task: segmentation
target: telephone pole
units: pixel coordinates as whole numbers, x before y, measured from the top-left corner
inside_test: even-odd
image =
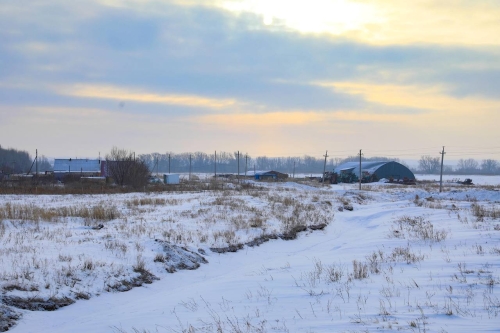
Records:
[[[246,154],[245,157],[245,177],[247,176],[247,172],[248,158],[248,154]]]
[[[360,148],[359,155],[359,190],[361,190],[362,171],[362,151]]]
[[[443,146],[442,152],[439,153],[442,155],[441,163],[440,180],[440,192],[442,192],[442,179],[443,173],[444,157],[445,153],[444,149],[445,147]]]
[[[328,154],[327,150],[324,156],[325,157],[324,164],[324,169],[323,171],[322,184],[323,182],[322,186],[324,186],[325,179],[326,165]]]
[[[191,175],[192,167],[191,169],[192,163],[192,156],[190,153],[189,158],[189,180],[191,180]]]
[[[217,154],[215,150],[214,157],[214,166],[215,176],[215,180],[217,180]]]
[[[36,166],[35,177],[36,183],[38,180],[38,151],[36,148],[36,155],[35,160]]]
[[[159,170],[159,154],[157,154],[159,153],[155,154],[156,160],[156,177],[158,176]]]
[[[170,167],[171,165],[171,156],[169,153],[168,158],[168,172],[170,175],[171,171]]]
[[[237,177],[239,183],[240,175],[240,153],[238,150],[237,155],[237,169],[238,167],[237,173]]]
[[[291,177],[295,178],[295,163],[296,163],[294,160],[293,169],[293,176]]]

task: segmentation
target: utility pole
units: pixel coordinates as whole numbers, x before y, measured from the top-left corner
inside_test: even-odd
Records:
[[[247,176],[247,172],[248,158],[248,154],[246,154],[245,157],[245,177]]]
[[[217,154],[215,150],[214,159],[214,164],[215,176],[215,180],[217,180]]]
[[[325,180],[326,164],[328,155],[327,150],[324,156],[325,157],[324,164],[324,169],[323,171],[322,184],[323,182],[322,186],[324,186]]]
[[[171,165],[171,156],[169,153],[168,158],[168,172],[170,175],[171,171],[171,167],[170,169]]]
[[[192,162],[192,156],[190,153],[189,158],[189,180],[191,180],[191,174],[192,168],[191,170]]]
[[[439,153],[442,155],[441,164],[440,181],[440,192],[442,192],[442,179],[443,173],[444,157],[445,153],[444,149],[445,147],[443,146],[442,152]]]
[[[35,159],[36,167],[35,179],[37,182],[38,178],[38,151],[36,148],[36,155]]]
[[[240,154],[238,150],[237,155],[237,169],[238,167],[237,174],[237,178],[239,183],[240,173],[239,175],[240,171],[240,164],[239,166],[240,160]]]
[[[155,154],[156,160],[156,168],[157,172],[156,173],[156,177],[158,174],[158,169],[159,159],[158,154]]]
[[[359,190],[361,190],[362,173],[362,151],[360,148],[359,155]]]
[[[295,178],[295,163],[296,163],[294,160],[293,169],[293,174],[292,178]]]

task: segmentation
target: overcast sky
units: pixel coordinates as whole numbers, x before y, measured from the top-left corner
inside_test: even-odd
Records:
[[[2,0],[0,7],[0,145],[25,150],[34,155],[35,148],[48,157],[95,157],[106,154],[114,145],[141,153],[204,151],[240,151],[255,156],[322,156],[327,149],[332,157],[354,155],[362,148],[365,156],[390,156],[416,160],[422,155],[438,156],[442,146],[446,146],[447,158],[500,159],[500,2],[496,0],[391,1],[387,0],[184,0]]]

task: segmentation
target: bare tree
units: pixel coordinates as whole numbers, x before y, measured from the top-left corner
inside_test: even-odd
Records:
[[[38,157],[38,170],[43,172],[44,171],[49,171],[53,170],[53,168],[48,159],[43,155],[40,157]]]
[[[483,160],[481,164],[481,169],[482,173],[489,174],[494,174],[500,171],[499,168],[499,164],[496,160],[490,159],[485,159],[487,160]]]
[[[440,158],[438,157],[432,157],[428,155],[423,155],[425,156],[421,156],[421,158],[419,161],[419,171],[426,174],[430,174],[437,173],[440,169]]]
[[[460,173],[469,174],[478,172],[479,168],[479,165],[477,161],[473,159],[460,159],[458,162],[456,171]]]
[[[113,147],[110,153],[106,157],[109,173],[116,183],[122,186],[127,185],[135,188],[139,188],[147,184],[149,175],[149,169],[146,163],[142,160],[136,160],[134,154],[124,149],[120,149],[116,147]]]

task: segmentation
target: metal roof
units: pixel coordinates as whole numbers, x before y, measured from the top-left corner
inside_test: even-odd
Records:
[[[402,178],[406,177],[410,179],[415,179],[414,173],[405,166],[400,163],[393,161],[367,161],[365,162],[361,162],[361,169],[362,173],[366,172],[371,175],[376,174],[380,178],[393,177]],[[359,166],[359,162],[348,162],[337,166],[333,171],[337,173],[345,172],[352,173],[357,176],[359,176],[360,170]]]
[[[365,171],[370,173],[370,174],[374,173],[377,169],[386,164],[390,162],[391,161],[377,161],[373,162],[361,162],[361,168],[362,172]],[[338,166],[334,169],[334,172],[340,173],[342,171],[350,171],[358,176],[359,172],[359,162],[347,162]]]
[[[101,160],[83,159],[54,159],[54,172],[101,172]]]

